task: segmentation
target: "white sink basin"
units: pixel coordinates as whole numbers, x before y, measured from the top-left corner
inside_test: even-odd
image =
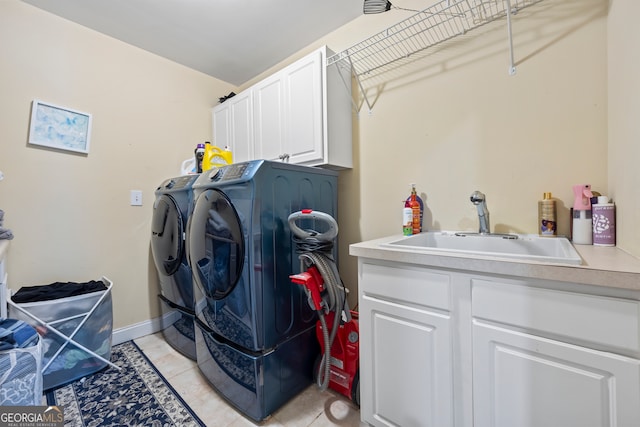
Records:
[[[417,251],[444,254],[461,254],[497,257],[515,260],[580,265],[582,261],[579,255],[568,239],[561,237],[540,237],[536,235],[508,235],[513,238],[504,238],[499,235],[482,235],[471,233],[462,233],[458,235],[453,232],[427,232],[401,238],[397,240],[382,244],[381,246],[408,249]]]

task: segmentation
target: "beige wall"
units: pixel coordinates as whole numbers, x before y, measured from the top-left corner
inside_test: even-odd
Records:
[[[486,193],[493,232],[537,233],[537,203],[548,190],[558,199],[559,233],[569,234],[569,209],[573,203],[572,185],[591,184],[593,189],[618,197],[608,183],[607,103],[607,0],[546,0],[536,6],[518,13],[513,21],[516,76],[510,76],[506,24],[504,20],[461,36],[411,65],[395,69],[374,79],[365,79],[363,83],[374,103],[371,114],[365,105],[354,119],[355,168],[340,175],[340,271],[347,285],[355,292],[357,279],[357,261],[348,255],[348,244],[401,232],[401,201],[408,195],[409,183],[414,182],[427,203],[426,221],[428,229],[455,230],[478,230],[477,212],[468,197],[475,189]],[[363,16],[317,42],[340,51],[406,18],[409,13],[393,10],[382,15]],[[635,49],[633,42],[626,41],[627,49]]]
[[[626,95],[638,87],[637,31],[630,21],[638,10],[634,0],[615,0],[608,16],[608,0],[547,0],[514,18],[514,43],[518,74],[509,76],[505,21],[474,31],[415,63],[363,82],[375,104],[370,114],[365,105],[354,117],[354,169],[339,173],[340,270],[345,282],[356,297],[356,260],[348,255],[349,243],[400,233],[401,200],[408,195],[408,184],[414,181],[427,203],[426,223],[429,229],[477,229],[477,215],[467,197],[477,188],[487,195],[493,231],[536,233],[537,202],[547,190],[559,199],[560,233],[569,233],[568,209],[573,201],[571,185],[586,183],[612,196],[618,205],[619,246],[639,257],[637,184],[638,130],[634,124],[639,100]],[[3,84],[0,120],[0,168],[7,176],[0,184],[0,207],[7,212],[6,225],[17,234],[9,252],[10,287],[61,279],[75,280],[105,274],[116,281],[116,328],[157,316],[148,234],[153,189],[179,166],[196,142],[210,137],[210,107],[233,87],[67,22],[16,1],[0,2],[0,77]],[[30,100],[36,97],[94,113],[94,128],[91,152],[86,158],[26,146]],[[286,64],[324,43],[338,52],[407,17],[407,12],[393,11],[384,14],[362,16],[281,63]],[[128,206],[129,189],[144,189],[145,204],[141,209]]]
[[[192,155],[195,144],[211,138],[211,110],[218,98],[233,89],[230,85],[62,19],[16,0],[0,1],[0,164],[6,178],[0,184],[0,208],[5,211],[5,226],[15,234],[9,250],[8,266],[10,287],[16,289],[24,285],[46,284],[55,281],[82,281],[106,276],[114,282],[114,327],[119,328],[158,316],[156,276],[150,256],[149,236],[154,189],[167,177],[179,174],[181,161]],[[91,113],[93,117],[90,152],[87,156],[33,147],[27,144],[31,100],[35,98]],[[143,207],[128,206],[130,189],[143,190]]]

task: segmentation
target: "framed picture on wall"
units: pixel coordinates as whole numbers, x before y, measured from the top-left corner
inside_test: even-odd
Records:
[[[56,105],[38,100],[34,100],[32,104],[28,143],[52,148],[88,154],[89,150],[92,117],[91,114]]]

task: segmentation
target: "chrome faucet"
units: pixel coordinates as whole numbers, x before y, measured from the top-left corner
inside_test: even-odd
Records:
[[[479,191],[475,191],[470,195],[470,200],[476,207],[478,212],[479,222],[479,234],[490,234],[490,227],[489,212],[487,208],[485,195]]]

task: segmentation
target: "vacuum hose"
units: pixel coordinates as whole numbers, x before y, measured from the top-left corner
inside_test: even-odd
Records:
[[[324,352],[319,365],[317,384],[322,391],[327,390],[330,378],[331,348],[339,327],[341,319],[341,314],[345,306],[346,296],[346,291],[341,281],[336,264],[332,257],[333,242],[338,232],[337,222],[331,216],[322,212],[307,210],[291,214],[288,219],[289,224],[294,236],[293,237],[301,261],[305,261],[308,266],[315,265],[322,277],[326,293],[325,308],[317,311],[322,327],[324,346]],[[328,225],[328,231],[321,233],[314,230],[302,230],[296,225],[296,220],[301,218],[318,220]],[[329,335],[324,312],[335,312],[331,333]]]
[[[301,253],[300,258],[308,258],[310,265],[315,265],[323,279],[328,298],[326,310],[335,312],[331,333],[329,334],[323,310],[318,310],[319,319],[322,325],[322,329],[324,344],[324,353],[321,360],[319,368],[317,384],[322,391],[326,390],[328,386],[330,378],[330,351],[339,327],[341,319],[341,314],[345,301],[345,289],[341,284],[337,269],[335,262],[326,255],[315,252]],[[320,375],[322,371],[325,375]]]

